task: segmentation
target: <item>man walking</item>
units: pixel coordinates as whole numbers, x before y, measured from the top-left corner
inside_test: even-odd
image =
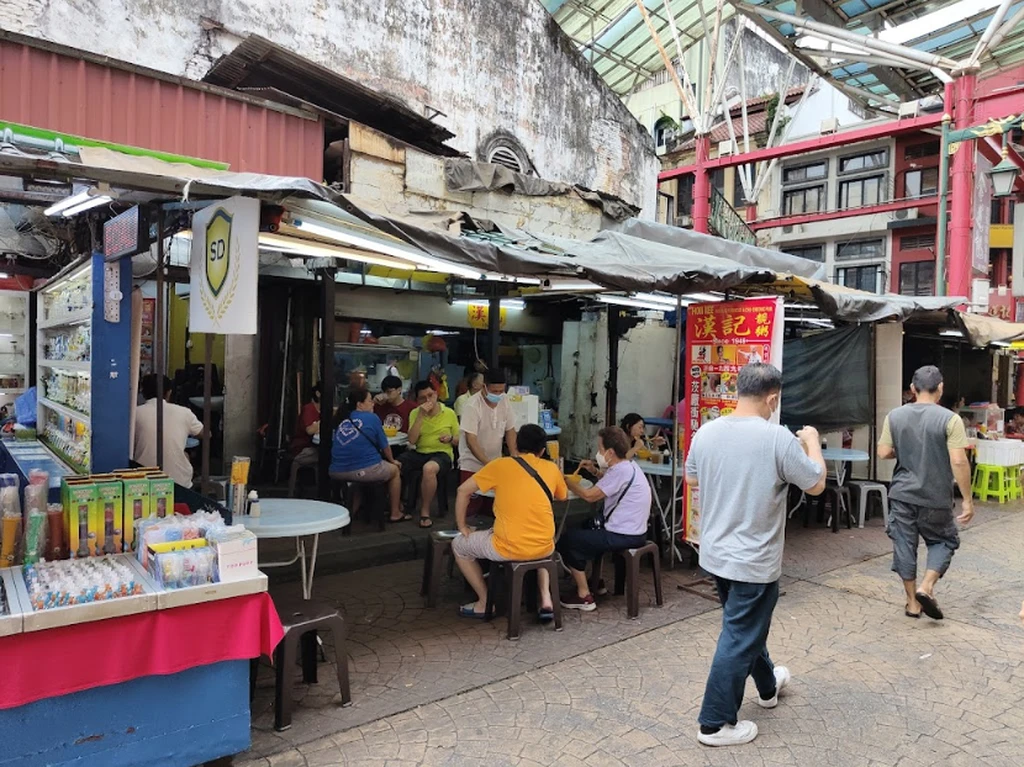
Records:
[[[939,621],[944,616],[934,596],[934,586],[949,568],[953,554],[960,544],[956,522],[966,525],[974,515],[969,461],[966,454],[967,438],[962,418],[938,404],[943,394],[943,378],[937,366],[924,366],[914,373],[911,389],[917,400],[891,412],[885,420],[877,451],[881,459],[897,459],[889,493],[888,533],[893,542],[893,569],[903,581],[906,593],[906,617],[919,618],[922,611],[931,618]],[[927,546],[926,572],[919,588],[917,584],[917,555],[919,536]],[[961,515],[953,520],[953,487],[954,479],[963,498]]]
[[[698,741],[707,746],[736,745],[751,742],[759,732],[754,721],[737,721],[747,676],[752,676],[757,688],[759,705],[767,709],[777,706],[779,691],[790,681],[790,673],[784,666],[774,666],[765,646],[779,592],[785,531],[787,487],[791,483],[812,496],[824,492],[826,472],[817,431],[807,426],[794,437],[787,429],[769,421],[780,405],[782,377],[773,365],[754,363],[741,368],[737,382],[738,404],[733,414],[707,423],[694,436],[685,465],[686,485],[699,489],[701,518],[700,566],[714,577],[723,609],[722,629],[707,681],[699,722]]]

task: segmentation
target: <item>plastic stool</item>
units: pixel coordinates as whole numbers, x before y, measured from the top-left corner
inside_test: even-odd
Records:
[[[978,464],[975,469],[974,480],[972,490],[979,500],[986,501],[990,498],[994,498],[1001,504],[1006,503],[1011,497],[1010,480],[1007,475],[1007,467],[984,464]]]
[[[317,682],[317,630],[330,630],[333,634],[336,657],[336,666],[342,706],[348,706],[352,703],[349,681],[348,658],[346,651],[344,621],[336,609],[327,605],[313,602],[304,602],[293,608],[278,609],[285,633],[274,654],[276,680],[275,687],[275,730],[282,731],[290,728],[292,716],[292,675],[300,643],[303,675],[303,681],[308,684]]]
[[[866,516],[868,499],[871,493],[878,493],[883,515],[883,520],[887,527],[888,513],[888,504],[887,489],[885,485],[880,483],[863,481],[865,482],[851,482],[851,488],[857,491],[859,507],[859,520],[858,527],[863,529]]]
[[[650,555],[652,560],[652,571],[656,605],[660,607],[664,604],[661,580],[660,559],[660,550],[656,543],[648,541],[644,546],[608,552],[615,558],[615,580],[614,595],[621,595],[624,590],[627,598],[627,615],[631,620],[639,616],[639,573],[643,556]],[[590,587],[591,593],[596,593],[604,554],[597,556],[593,562]]]
[[[1022,494],[1021,471],[1021,467],[1017,466],[1006,467],[1006,483],[1009,494],[1009,499],[1013,500],[1022,499]]]
[[[520,636],[520,624],[525,576],[529,573],[544,569],[548,571],[550,587],[554,592],[558,587],[558,563],[553,552],[549,557],[537,560],[521,561],[491,562],[492,566],[488,580],[487,601],[485,614],[488,621],[493,619],[494,615],[501,612],[503,606],[507,611],[508,621],[507,636],[508,640],[518,640]],[[562,631],[561,605],[556,591],[552,600],[555,631]],[[504,574],[504,578],[499,575],[499,568]]]
[[[451,543],[453,539],[450,535],[443,535],[443,531],[435,531],[430,534],[425,555],[424,568],[420,594],[425,597],[425,606],[432,609],[436,606],[444,562],[446,556],[450,557],[449,564],[454,562],[451,549]]]

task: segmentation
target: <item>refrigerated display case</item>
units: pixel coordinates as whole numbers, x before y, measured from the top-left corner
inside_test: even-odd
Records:
[[[29,369],[29,292],[0,290],[0,406],[11,403],[24,392],[27,386]]]
[[[336,391],[336,403],[343,402],[349,391],[355,388],[367,388],[372,391],[380,392],[382,379],[388,374],[388,369],[394,365],[403,381],[403,391],[409,391],[415,377],[419,353],[418,349],[396,345],[339,343],[335,345],[334,356]]]

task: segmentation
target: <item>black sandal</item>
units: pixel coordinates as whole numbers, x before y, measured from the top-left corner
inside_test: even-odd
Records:
[[[909,611],[910,610],[905,608],[905,616],[909,618],[918,619],[921,617],[921,612],[913,613]]]
[[[935,620],[942,620],[944,616],[936,601],[933,596],[924,593],[918,590],[916,597],[925,615]]]
[[[430,529],[433,525],[433,521],[429,516],[425,517],[421,516],[419,520],[419,527],[422,529]]]

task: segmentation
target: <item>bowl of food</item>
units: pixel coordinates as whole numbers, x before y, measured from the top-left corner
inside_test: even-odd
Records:
[[[383,429],[385,434],[388,438],[392,438],[398,435],[398,428],[393,426],[384,426]]]
[[[650,449],[644,447],[637,449],[636,456],[641,460],[649,460],[652,454]]]

